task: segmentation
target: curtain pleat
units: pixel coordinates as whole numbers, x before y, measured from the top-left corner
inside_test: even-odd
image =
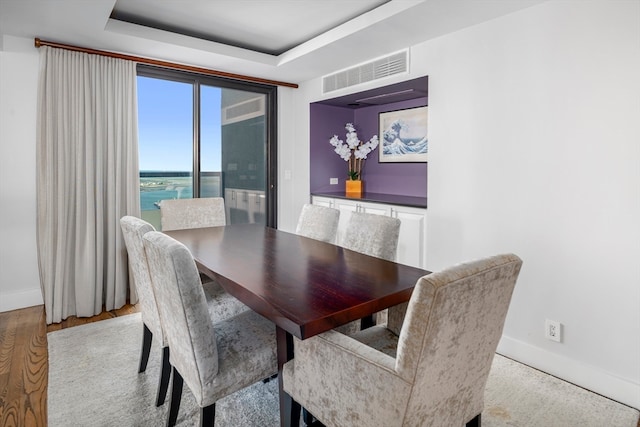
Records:
[[[135,292],[129,284],[126,252],[118,220],[125,215],[140,216],[137,122],[136,64],[130,61],[46,47],[40,47],[40,65],[37,134],[37,242],[40,278],[48,324],[60,321],[72,315],[84,317],[98,314],[102,311],[121,307],[128,301],[136,303]]]

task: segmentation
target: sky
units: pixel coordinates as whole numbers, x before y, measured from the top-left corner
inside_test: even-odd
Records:
[[[139,138],[139,163],[141,171],[191,171],[193,159],[193,117],[193,85],[186,83],[138,76],[138,116]],[[209,86],[201,86],[201,93],[201,171],[221,171],[220,127],[221,117],[220,104],[221,88]]]

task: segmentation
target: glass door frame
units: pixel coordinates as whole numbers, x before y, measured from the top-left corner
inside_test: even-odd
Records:
[[[170,69],[143,64],[137,64],[137,76],[161,79],[192,84],[193,92],[193,197],[200,197],[200,89],[202,85],[252,92],[265,95],[265,107],[266,145],[265,149],[266,159],[265,193],[266,197],[266,226],[277,229],[277,87],[275,86],[226,78],[191,72]]]

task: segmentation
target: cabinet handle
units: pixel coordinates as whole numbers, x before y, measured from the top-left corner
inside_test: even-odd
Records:
[[[235,200],[235,195],[236,197],[235,191],[236,190],[232,190],[232,200]]]

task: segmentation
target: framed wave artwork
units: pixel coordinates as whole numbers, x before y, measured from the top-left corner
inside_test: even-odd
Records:
[[[427,106],[379,113],[379,133],[380,137],[379,162],[383,163],[388,162],[427,162],[428,156],[428,149],[427,126],[428,123]]]

